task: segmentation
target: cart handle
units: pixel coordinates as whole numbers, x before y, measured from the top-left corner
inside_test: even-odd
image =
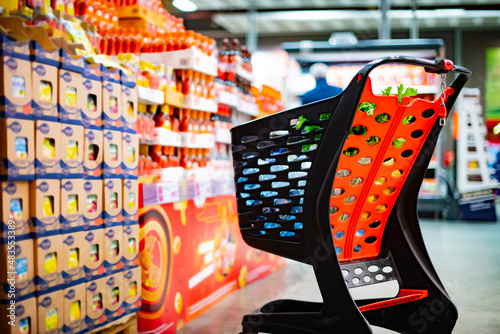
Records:
[[[466,68],[459,66],[454,65],[452,61],[447,59],[442,59],[430,60],[421,58],[417,58],[404,56],[392,56],[378,59],[367,64],[359,71],[355,79],[360,74],[364,76],[368,75],[373,69],[381,65],[389,63],[402,63],[411,65],[420,66],[424,67],[426,72],[439,74],[443,73],[454,72],[468,76],[470,77],[471,71]]]

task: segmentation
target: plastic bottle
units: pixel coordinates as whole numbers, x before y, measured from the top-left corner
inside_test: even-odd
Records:
[[[191,121],[191,111],[188,109],[184,109],[182,113],[182,118],[180,124],[180,132],[188,132]]]
[[[206,98],[210,100],[214,100],[215,99],[214,78],[213,76],[208,76],[207,87],[207,93]]]
[[[189,165],[189,169],[191,165],[189,162],[189,158],[190,158],[188,154],[188,150],[187,148],[183,148],[181,149],[181,153],[180,164],[182,168],[188,169],[188,165]]]
[[[193,149],[191,150],[193,162],[193,168],[200,168],[201,156],[200,151],[201,153],[201,149]]]
[[[194,75],[193,88],[194,86],[194,93],[196,96],[201,98],[202,96],[202,86],[201,73],[199,72],[195,72]]]
[[[179,116],[178,116],[180,112],[178,108],[173,108],[172,114],[170,114],[170,120],[172,131],[177,132],[179,132],[180,131]]]
[[[200,41],[200,45],[199,47],[200,49],[203,53],[208,55],[209,39],[207,36],[202,36]]]
[[[179,149],[175,147],[170,147],[170,153],[169,155],[171,160],[172,166],[173,167],[180,167],[180,158],[178,154]]]
[[[184,95],[188,95],[194,92],[191,91],[192,86],[193,76],[193,71],[191,70],[184,70],[183,73],[182,88],[182,92]]]
[[[204,98],[208,98],[208,75],[206,75],[202,73],[200,73],[200,91],[201,89],[200,97]]]
[[[196,134],[200,133],[199,119],[201,111],[199,111],[193,110],[191,114],[192,124],[192,130],[189,132],[198,133]]]
[[[199,72],[197,72],[193,71],[191,80],[190,81],[190,85],[189,94],[195,96],[199,96]]]
[[[204,112],[200,112],[201,116],[200,114],[199,121],[199,125],[200,133],[207,133],[206,120],[206,115],[209,113]]]
[[[206,118],[206,129],[207,133],[213,133],[214,128],[213,124],[212,115],[213,114],[207,113]]]
[[[145,166],[146,164],[146,157],[144,155],[140,155],[139,158],[138,166],[139,170],[139,175],[147,175],[146,172]]]

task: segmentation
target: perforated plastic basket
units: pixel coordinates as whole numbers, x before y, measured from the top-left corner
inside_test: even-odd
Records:
[[[440,124],[455,101],[470,72],[445,60],[433,61],[404,57],[390,57],[372,62],[360,70],[343,93],[338,96],[260,119],[235,127],[232,131],[233,154],[240,230],[244,239],[250,246],[313,265],[324,300],[318,313],[318,306],[312,306],[306,316],[310,323],[302,326],[297,317],[275,314],[280,307],[273,304],[274,313],[262,311],[270,321],[260,326],[250,318],[244,318],[244,325],[254,324],[247,333],[256,328],[262,330],[270,323],[274,333],[281,333],[279,323],[284,321],[302,328],[314,328],[314,333],[326,333],[334,329],[348,329],[357,333],[369,332],[366,322],[356,306],[368,305],[354,302],[346,289],[387,280],[398,280],[400,288],[400,296],[412,295],[406,299],[417,306],[416,297],[407,291],[408,269],[397,264],[403,261],[414,264],[421,272],[426,290],[417,299],[432,295],[446,295],[428,258],[420,234],[416,212],[417,193],[441,128]],[[453,84],[443,92],[447,108],[441,107],[441,98],[431,101],[407,97],[399,101],[397,96],[374,95],[368,75],[373,68],[393,61],[424,67],[430,73],[444,73],[454,71],[460,74]],[[378,260],[381,264],[391,260],[390,271],[376,265],[378,270],[357,275],[341,268],[351,268],[353,263]],[[290,302],[285,310],[305,311],[309,306]],[[386,323],[390,312],[373,316],[370,322]],[[336,325],[326,325],[323,320],[331,315],[340,318]],[[371,306],[362,308],[368,314],[378,314],[376,309]],[[394,318],[395,327],[401,326],[398,313]],[[450,300],[450,310],[457,312]],[[394,305],[386,301],[383,307]],[[438,330],[447,331],[444,324]],[[415,260],[415,249],[420,253]]]

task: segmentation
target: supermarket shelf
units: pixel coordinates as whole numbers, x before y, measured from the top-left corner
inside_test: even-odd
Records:
[[[239,102],[237,109],[239,111],[246,114],[253,116],[258,116],[259,111],[258,108],[257,104],[246,101],[240,99]]]
[[[206,99],[191,95],[185,95],[184,98],[183,104],[183,108],[195,110],[199,110],[212,113],[217,112],[218,107],[216,102],[213,100]]]
[[[156,90],[140,86],[136,86],[138,87],[138,101],[139,103],[151,105],[151,104],[156,105],[160,105],[165,103],[165,96],[164,92],[160,90]]]
[[[438,94],[439,92],[439,86],[435,85],[411,85],[407,87],[415,88],[417,90],[418,94]],[[374,94],[376,94],[380,95],[382,90],[384,90],[389,86],[373,86],[373,90]],[[391,93],[393,94],[397,93],[397,87],[395,86],[391,86],[393,87]],[[407,88],[405,85],[405,89]]]
[[[143,206],[162,204],[188,200],[202,199],[210,197],[232,194],[234,193],[234,183],[231,178],[227,178],[224,180],[218,180],[208,178],[210,179],[198,180],[183,180],[179,182],[164,182],[152,184],[143,184]],[[185,173],[209,173],[208,168],[199,168],[201,169],[188,171]]]
[[[173,106],[180,108],[184,108],[184,95],[169,88],[167,88],[166,95],[166,103]]]
[[[173,146],[177,147],[181,147],[182,145],[181,135],[178,133],[172,131],[165,128],[154,128],[152,134],[154,138],[146,142],[151,145]]]
[[[220,91],[216,97],[216,102],[218,103],[227,105],[233,107],[237,107],[238,105],[239,99],[237,95],[229,92],[224,91]]]
[[[169,146],[191,148],[205,148],[209,149],[215,147],[215,138],[214,134],[210,133],[200,134],[184,132],[179,133],[163,128],[154,128],[152,132],[152,139],[146,139],[140,138],[140,144],[154,145]]]
[[[217,76],[217,59],[213,56],[209,56],[203,53],[198,49],[193,47],[189,49],[175,51],[156,53],[145,53],[141,54],[141,59],[149,61],[158,64],[164,64],[175,69],[189,69],[213,76]]]
[[[158,175],[141,175],[143,176],[139,176],[138,181],[141,184],[150,184],[154,183],[158,181]]]
[[[186,133],[180,133],[181,139],[181,147],[192,148],[207,148],[209,149],[215,147],[215,137],[212,133],[200,134],[190,133],[184,132]]]
[[[224,104],[232,107],[236,107],[238,111],[253,116],[258,116],[258,107],[256,103],[253,103],[240,99],[238,95],[224,91],[221,91],[216,98],[216,103]]]
[[[230,130],[226,129],[222,129],[218,128],[215,132],[215,141],[221,143],[227,144],[231,144],[231,135]]]
[[[158,181],[164,183],[180,182],[185,179],[186,179],[185,170],[184,168],[180,167],[168,167],[170,168],[166,168],[153,170],[153,173],[157,180]]]
[[[255,79],[254,74],[246,70],[240,65],[239,64],[236,68],[236,75],[237,75],[248,81],[253,82]]]

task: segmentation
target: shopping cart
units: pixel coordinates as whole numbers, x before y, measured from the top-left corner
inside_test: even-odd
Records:
[[[243,318],[243,333],[268,333],[281,334],[304,333],[372,333],[378,326],[400,333],[451,333],[458,315],[457,310],[440,281],[427,253],[419,227],[416,207],[418,191],[447,115],[471,72],[446,60],[429,60],[399,56],[380,59],[365,65],[355,76],[343,93],[338,96],[266,117],[235,127],[231,132],[240,229],[246,244],[261,250],[312,265],[324,302],[320,303],[291,300],[275,300]],[[400,63],[425,67],[426,72],[440,74],[443,81],[440,96],[434,101],[405,97],[374,95],[368,74],[376,67],[388,63]],[[446,88],[444,75],[453,71],[459,75],[450,87]]]

